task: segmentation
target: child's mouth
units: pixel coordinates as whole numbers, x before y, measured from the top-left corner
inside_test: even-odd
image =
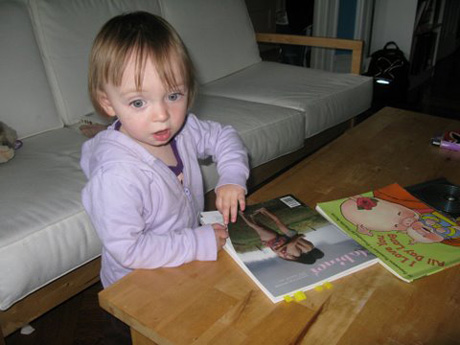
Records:
[[[155,140],[160,141],[167,141],[170,137],[170,133],[171,133],[170,129],[165,129],[154,133],[153,136]]]

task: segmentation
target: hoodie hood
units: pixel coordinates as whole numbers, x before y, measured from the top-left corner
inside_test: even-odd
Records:
[[[146,170],[150,168],[157,159],[144,148],[128,136],[114,129],[114,124],[107,129],[99,133],[93,138],[85,142],[82,147],[82,153],[80,163],[82,169],[88,179],[89,179],[101,169],[108,166],[116,163],[133,164],[142,168],[144,162]]]

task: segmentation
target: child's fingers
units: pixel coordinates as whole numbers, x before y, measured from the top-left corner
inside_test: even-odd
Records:
[[[238,211],[238,204],[239,203],[235,202],[233,203],[232,203],[230,211],[231,218],[231,222],[233,223],[236,222],[237,215]]]
[[[227,224],[231,221],[232,222],[236,222],[237,217],[238,213],[238,209],[244,210],[246,206],[245,199],[245,195],[244,191],[241,187],[237,187],[233,185],[229,185],[220,187],[217,191],[216,207],[219,210],[223,217],[225,224]]]
[[[233,223],[236,222],[239,210],[244,211],[246,207],[245,198],[245,197],[244,193],[240,193],[240,194],[236,196],[236,199],[232,201],[231,206],[231,210],[230,208],[231,214],[231,220]]]
[[[224,221],[225,226],[226,225],[229,223],[230,219],[231,216],[232,218],[234,206],[233,208],[231,202],[229,199],[221,198],[217,204],[217,208],[221,213],[223,217]]]
[[[226,215],[225,210],[223,199],[223,198],[218,195],[216,201],[216,206],[217,210],[221,213],[223,217],[224,223],[226,226],[228,223],[228,212]]]
[[[217,244],[218,250],[220,250],[225,244],[228,237],[228,232],[227,232],[225,227],[221,224],[216,223],[212,225],[214,230]]]
[[[231,220],[233,223],[236,222],[239,210],[240,208],[243,212],[245,208],[245,201],[244,194],[242,197],[240,196],[235,200],[231,203],[231,209],[230,207],[231,216]]]
[[[227,225],[228,225],[229,221],[229,208],[224,206],[222,210],[221,211],[222,214],[224,219],[224,224]]]
[[[212,225],[213,229],[217,232],[221,232],[226,233],[227,228],[223,225],[219,223],[213,223]]]
[[[244,211],[246,207],[246,203],[245,196],[244,194],[241,194],[238,199],[239,205],[239,209],[242,211]]]

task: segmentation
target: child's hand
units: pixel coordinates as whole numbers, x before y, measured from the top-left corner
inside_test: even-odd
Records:
[[[217,223],[213,223],[212,226],[214,230],[216,239],[217,247],[217,249],[218,251],[222,249],[222,248],[225,244],[226,240],[228,237],[228,233],[226,228],[224,225]]]
[[[245,190],[241,187],[237,185],[227,184],[219,187],[216,191],[216,206],[217,210],[221,213],[224,219],[224,223],[228,224],[230,219],[232,222],[236,222],[238,211],[238,206],[243,212],[245,208]]]

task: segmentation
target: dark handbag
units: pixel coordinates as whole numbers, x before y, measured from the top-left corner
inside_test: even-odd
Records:
[[[375,52],[371,55],[371,59],[367,74],[367,75],[386,80],[390,82],[400,81],[408,79],[409,73],[409,63],[404,54],[399,48],[395,42],[392,41],[385,44],[384,48]]]
[[[409,85],[409,62],[404,55],[395,42],[391,41],[391,42],[386,43],[383,49],[377,51],[372,54],[368,70],[366,75],[374,77],[374,98],[385,98],[386,101],[404,101],[406,96]]]

